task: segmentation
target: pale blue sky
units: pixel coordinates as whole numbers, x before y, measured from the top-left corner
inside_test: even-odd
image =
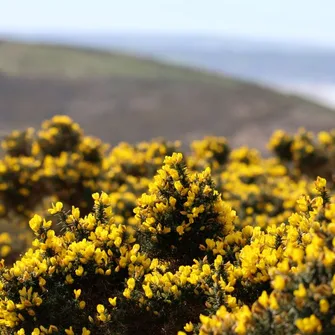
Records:
[[[133,31],[183,33],[208,33],[254,37],[260,39],[307,42],[308,43],[335,46],[335,0],[0,0],[0,32],[96,32]]]

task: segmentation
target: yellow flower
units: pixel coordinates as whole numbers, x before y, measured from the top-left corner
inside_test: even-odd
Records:
[[[117,303],[116,300],[117,302],[117,297],[113,297],[115,298],[109,298],[108,300],[111,305],[115,307]]]
[[[299,330],[307,334],[320,333],[322,330],[322,325],[320,320],[313,314],[309,317],[307,317],[303,319],[297,319],[295,323]]]
[[[278,275],[277,275],[274,280],[273,283],[273,287],[275,290],[279,290],[280,291],[284,290],[285,286],[285,280],[282,276]]]
[[[70,274],[69,273],[66,277],[66,281],[68,284],[72,284],[74,281],[74,280]]]
[[[294,261],[298,263],[302,262],[302,261],[304,257],[304,250],[303,250],[299,248],[294,248],[291,253],[291,256]]]
[[[52,221],[51,220],[47,221],[44,219],[43,222],[43,228],[48,229],[51,227],[52,223]]]
[[[100,304],[98,304],[96,310],[97,308],[97,312],[100,314],[104,313],[105,312],[105,308],[104,305]]]
[[[79,220],[80,216],[80,212],[79,208],[77,208],[73,206],[72,207],[72,215],[75,220]]]
[[[279,309],[279,306],[277,300],[273,294],[271,294],[269,299],[270,303],[270,308],[275,310]]]
[[[208,264],[204,264],[202,267],[202,271],[205,275],[209,275],[211,274],[211,270],[209,265]]]
[[[319,175],[314,183],[314,187],[315,185],[314,191],[318,193],[319,195],[323,196],[323,195],[326,190],[326,186],[327,182],[326,179],[325,179],[321,177]],[[322,206],[322,201],[321,204]],[[314,200],[315,202],[315,199]]]
[[[320,307],[320,311],[325,314],[326,313],[328,312],[330,307],[329,302],[325,299],[321,299],[319,303]]]
[[[127,281],[127,285],[130,290],[132,291],[135,287],[135,279],[133,278],[129,278]]]
[[[145,285],[142,286],[144,290],[146,297],[148,297],[150,300],[153,296],[153,293],[151,289],[149,284]]]
[[[246,332],[246,327],[244,323],[240,322],[239,322],[236,327],[235,329],[235,333],[239,335],[244,335]]]
[[[96,193],[92,194],[92,198],[96,201],[98,201],[100,197],[99,193],[97,191]]]
[[[107,206],[110,202],[109,196],[104,192],[102,192],[100,198],[100,202],[101,200],[102,204]]]
[[[332,137],[329,133],[325,131],[321,131],[318,135],[318,139],[321,144],[326,145],[330,145],[333,141]]]
[[[184,234],[185,226],[183,225],[179,225],[178,227],[177,225],[176,231],[177,231],[179,235],[183,235]]]
[[[299,197],[297,201],[297,206],[299,210],[299,211],[303,212],[307,212],[308,210],[308,202],[306,196],[303,195]]]
[[[63,207],[63,204],[61,202],[57,202],[56,205],[52,204],[52,208],[47,210],[49,211],[48,212],[51,214],[56,214],[62,211]]]
[[[74,293],[76,301],[80,296],[81,294],[81,289],[76,290],[75,288]]]
[[[126,288],[123,293],[123,296],[127,298],[128,299],[130,299],[131,295],[131,291],[132,292],[129,288]]]
[[[65,329],[65,333],[68,335],[74,335],[74,330],[73,332],[72,325],[69,329]]]
[[[8,300],[7,305],[7,311],[14,311],[15,307],[15,305],[13,301],[12,300]]]
[[[191,322],[187,323],[184,327],[184,330],[187,332],[192,332],[194,328],[193,324],[191,323],[193,322]]]
[[[173,207],[175,207],[176,203],[176,199],[174,197],[170,196],[169,201],[170,205]]]
[[[82,276],[84,271],[84,268],[81,266],[79,266],[78,269],[75,270],[75,274],[78,276]]]
[[[216,270],[218,270],[223,261],[223,259],[221,255],[218,255],[214,261],[214,266]]]
[[[33,218],[29,221],[29,225],[30,227],[35,233],[38,232],[41,226],[43,221],[41,217],[39,215],[35,214]]]
[[[183,187],[180,181],[178,180],[179,181],[175,181],[174,184],[175,189],[180,193],[183,189]]]
[[[90,335],[91,333],[92,332],[85,327],[83,327],[82,330],[82,335]]]
[[[230,295],[226,295],[226,301],[228,306],[232,309],[236,307],[237,305],[237,301],[236,297],[234,297]]]
[[[299,298],[303,298],[307,295],[307,291],[305,287],[301,282],[299,285],[299,286],[298,290],[294,290],[294,292],[293,292],[295,297]]]
[[[213,250],[215,248],[216,244],[214,240],[210,239],[206,239],[205,241],[207,246],[210,250]]]
[[[118,236],[115,240],[114,242],[115,246],[120,247],[120,246],[122,242],[122,240],[120,236]]]
[[[258,298],[258,302],[265,308],[267,308],[269,304],[269,298],[266,291],[263,291],[260,297]]]

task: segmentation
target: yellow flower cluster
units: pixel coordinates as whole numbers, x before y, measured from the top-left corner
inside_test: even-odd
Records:
[[[39,150],[48,155],[57,156],[63,151],[74,151],[79,144],[82,136],[82,131],[77,123],[74,123],[70,117],[61,115],[59,116],[55,116],[50,120],[48,120],[42,123],[42,129],[38,132],[37,143],[37,147],[35,151],[36,154]]]
[[[240,301],[236,306],[230,306],[226,304],[218,309],[214,316],[201,316],[199,334],[257,334],[270,333],[274,328],[278,333],[289,334],[312,334],[321,333],[325,330],[332,332],[335,328],[335,320],[333,316],[335,305],[335,228],[335,197],[329,199],[325,188],[326,180],[319,177],[315,183],[315,189],[320,194],[311,200],[307,195],[298,201],[299,209],[289,217],[288,223],[267,230],[261,235],[254,230],[250,245],[246,245],[241,251],[238,257],[241,267],[234,270],[237,283],[242,276],[242,284],[249,275],[249,280],[255,281],[271,282],[271,287],[264,286],[263,290],[251,305],[242,297],[237,295]],[[253,266],[245,262],[245,256],[253,262]],[[257,241],[257,245],[253,245],[253,237]],[[263,261],[260,257],[266,251]],[[235,284],[234,293],[238,290]],[[230,307],[231,311],[226,309]]]
[[[105,297],[103,293],[108,286],[112,292],[128,276],[143,276],[150,268],[151,260],[139,251],[141,246],[135,244],[134,229],[124,225],[116,224],[113,218],[111,204],[111,198],[105,193],[96,193],[92,195],[94,202],[94,211],[81,218],[79,209],[75,207],[68,213],[63,210],[63,204],[59,201],[49,209],[50,213],[58,218],[62,233],[56,233],[51,227],[51,222],[36,214],[28,223],[36,236],[31,248],[17,261],[9,268],[3,268],[1,279],[0,326],[24,332],[28,330],[37,334],[48,334],[63,330],[68,334],[72,334],[80,328],[83,334],[88,334],[92,330],[105,327],[117,314],[111,317],[112,310],[117,309],[117,296],[111,297]],[[97,294],[96,299],[101,299],[94,309],[89,303],[93,300],[91,294]],[[83,316],[72,324],[75,314]],[[12,289],[17,290],[18,295],[9,293]],[[93,287],[96,292],[92,292]]]
[[[330,181],[331,181],[335,159],[335,129],[329,132],[321,131],[316,135],[301,128],[298,133],[292,136],[282,131],[275,132],[269,142],[269,149],[276,153],[279,158],[289,166],[293,166],[292,174],[300,176],[302,173],[314,178],[318,175],[322,175]]]
[[[24,131],[20,131],[16,130],[12,132],[12,133],[5,137],[1,145],[3,150],[5,150],[9,155],[13,157],[24,156],[30,156],[32,151],[32,141],[34,133],[35,132],[33,128],[28,128],[28,129]]]
[[[72,198],[71,205],[91,206],[90,194],[98,190],[105,189],[107,184],[104,166],[105,153],[107,146],[97,139],[85,136],[79,126],[66,116],[56,116],[42,124],[42,130],[35,132],[30,129],[21,132],[15,131],[5,139],[2,144],[5,154],[0,163],[0,216],[10,216],[11,212],[22,215],[27,218],[37,211],[41,201],[41,192],[44,197],[51,196],[58,198],[68,204]]]
[[[335,132],[321,132],[316,136],[303,130],[292,136],[280,131],[275,133],[268,145],[278,157],[264,158],[257,150],[244,147],[230,149],[225,138],[208,137],[192,143],[190,154],[178,153],[180,144],[160,139],[136,144],[121,143],[110,150],[101,140],[85,135],[78,125],[66,116],[57,116],[43,123],[40,131],[15,132],[5,139],[3,146],[5,154],[0,163],[0,256],[7,261],[0,261],[0,333],[17,335],[36,334],[118,334],[122,335],[135,333],[220,335],[303,334],[335,333],[335,198],[333,182],[330,177],[335,167]],[[29,229],[30,239],[24,229]]]
[[[229,148],[227,140],[223,137],[218,137],[208,136],[201,140],[193,141],[191,145],[192,153],[188,160],[188,165],[193,168],[199,167],[203,169],[209,166],[213,170],[220,168],[227,161],[231,149]]]
[[[201,172],[192,172],[187,169],[182,153],[175,153],[165,158],[163,167],[159,169],[148,189],[149,193],[144,193],[138,201],[139,206],[134,209],[136,222],[139,228],[140,242],[144,244],[147,252],[151,249],[154,254],[160,249],[164,251],[165,257],[169,257],[177,253],[186,253],[184,260],[189,256],[191,261],[195,256],[199,256],[199,246],[207,238],[214,238],[227,235],[232,231],[236,214],[227,203],[223,202],[220,195],[214,186],[210,173],[210,167]],[[154,242],[150,247],[149,242]]]

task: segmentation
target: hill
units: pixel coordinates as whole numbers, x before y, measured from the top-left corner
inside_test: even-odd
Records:
[[[159,136],[163,136],[169,139],[180,139],[186,142],[207,134],[227,136],[236,145],[245,144],[261,148],[274,129],[282,128],[292,132],[301,126],[315,131],[335,127],[335,111],[298,97],[281,94],[261,86],[206,72],[200,70],[164,64],[157,61],[123,54],[51,45],[15,43],[3,41],[0,45],[0,132],[5,133],[12,129],[38,125],[43,120],[55,114],[68,114],[83,126],[88,134],[95,135],[113,144],[123,141],[133,142]]]

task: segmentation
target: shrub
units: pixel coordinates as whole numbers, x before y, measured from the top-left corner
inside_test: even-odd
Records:
[[[111,149],[98,139],[88,136],[69,117],[57,116],[43,124],[40,131],[13,132],[3,143],[4,155],[0,162],[0,257],[5,258],[0,263],[0,330],[2,334],[149,334],[253,334],[332,334],[335,330],[335,203],[334,184],[331,178],[335,165],[335,131],[313,134],[301,129],[295,136],[276,131],[269,144],[276,157],[265,158],[255,149],[244,147],[230,149],[225,138],[207,137],[192,144],[190,153],[178,153],[180,143],[160,139],[133,145],[122,143]]]

